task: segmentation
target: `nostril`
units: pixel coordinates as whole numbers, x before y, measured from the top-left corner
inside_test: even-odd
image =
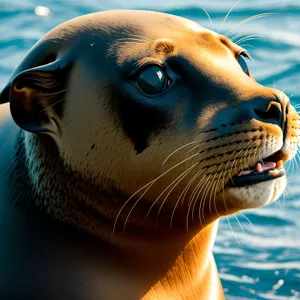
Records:
[[[268,107],[266,111],[262,111],[258,109],[254,109],[255,114],[261,119],[264,120],[276,120],[281,127],[282,121],[282,112],[280,104],[275,102],[271,102]]]
[[[286,112],[285,112],[287,116],[289,112],[289,105],[287,105],[286,108]]]

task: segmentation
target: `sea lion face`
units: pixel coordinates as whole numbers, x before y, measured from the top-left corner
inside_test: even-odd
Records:
[[[172,212],[172,218],[184,210],[184,219],[199,216],[201,220],[207,212],[217,215],[225,215],[239,210],[267,205],[278,198],[285,188],[286,182],[281,163],[293,158],[296,154],[299,137],[299,117],[286,95],[280,91],[259,85],[250,74],[245,61],[248,54],[225,37],[202,27],[194,22],[166,14],[137,11],[119,11],[88,15],[63,24],[48,34],[39,44],[54,44],[55,59],[63,60],[67,55],[73,64],[67,78],[61,113],[56,113],[56,103],[52,104],[50,121],[43,124],[57,144],[60,154],[67,165],[107,189],[114,187],[129,197],[135,194],[135,200],[130,203],[131,208],[138,201],[149,201],[149,209],[157,211],[167,206]],[[244,172],[256,169],[262,172]]]

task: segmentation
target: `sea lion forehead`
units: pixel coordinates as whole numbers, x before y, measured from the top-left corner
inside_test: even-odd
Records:
[[[101,18],[103,22],[106,22],[108,16],[112,16],[108,25],[120,29],[124,30],[119,32],[125,36],[129,28],[130,33],[139,32],[143,35],[153,40],[164,38],[168,38],[174,40],[183,36],[188,36],[195,37],[204,35],[209,36],[219,36],[218,34],[206,28],[195,22],[185,18],[165,13],[145,11],[136,11],[124,10],[122,11],[117,11],[113,14],[107,12],[107,17],[104,12],[102,16],[99,13],[99,21]]]
[[[176,54],[178,48],[185,47],[186,44],[210,44],[212,40],[217,41],[220,35],[190,20],[180,17],[164,13],[157,12],[130,10],[117,10],[113,11],[107,11],[89,14],[75,18],[62,24],[51,31],[40,41],[44,44],[47,40],[57,48],[72,49],[72,54],[75,59],[94,56],[99,57],[119,57],[118,63],[131,58],[125,54],[129,51],[132,59],[140,59],[144,57],[151,56],[156,53],[161,54]]]
[[[92,57],[97,60],[101,57],[116,57],[118,65],[127,60],[138,61],[143,58],[151,56],[154,54],[165,55],[177,54],[177,50],[187,44],[196,44],[202,41],[208,41],[212,38],[216,39],[219,35],[209,30],[194,22],[184,18],[164,13],[146,11],[126,10],[115,10],[89,14],[73,19],[62,24],[54,29],[45,36],[43,40],[52,40],[53,44],[59,45],[65,49],[72,48],[72,54],[75,59],[89,59]]]
[[[147,30],[147,34],[148,33],[157,29],[173,31],[174,30],[182,30],[187,29],[194,32],[209,31],[197,23],[185,18],[173,15],[167,13],[157,12],[138,10],[113,10],[90,14],[74,19],[74,21],[82,19],[84,25],[87,21],[91,24],[97,25],[103,28],[103,26],[114,27],[118,28],[135,27],[139,29]]]
[[[172,39],[172,37],[179,37],[183,35],[188,35],[195,36],[201,34],[217,35],[217,34],[190,20],[177,16],[172,15],[165,13],[145,11],[129,10],[116,10],[114,11],[107,11],[89,14],[72,19],[60,25],[51,31],[46,35],[46,39],[51,39],[53,38],[62,40],[67,39],[74,39],[93,35],[99,37],[103,36],[107,39],[109,36],[113,40],[130,36],[135,35],[145,36],[149,39],[155,40],[159,38],[167,37]]]

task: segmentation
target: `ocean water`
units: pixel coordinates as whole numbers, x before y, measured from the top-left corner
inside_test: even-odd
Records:
[[[288,165],[289,185],[284,196],[277,202],[266,208],[241,213],[228,219],[221,220],[214,251],[222,282],[227,299],[300,299],[300,180],[297,162]],[[227,13],[234,3],[234,0],[135,0],[64,0],[0,0],[0,89],[3,88],[13,70],[19,63],[31,46],[49,30],[60,23],[79,15],[102,10],[127,8],[157,10],[188,18],[212,29],[218,29]],[[274,13],[263,18],[255,19],[236,28],[232,36],[241,33],[254,37],[241,43],[249,51],[254,60],[248,64],[256,79],[263,84],[284,90],[294,104],[300,103],[300,0],[242,0],[235,8],[222,28],[221,32],[226,32],[250,16],[265,13]],[[212,20],[212,26],[202,7],[208,11]]]

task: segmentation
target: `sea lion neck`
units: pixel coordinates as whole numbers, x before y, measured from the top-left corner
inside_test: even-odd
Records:
[[[132,247],[132,240],[140,240],[142,244],[147,245],[149,239],[153,245],[153,237],[159,246],[179,241],[182,247],[202,229],[199,225],[192,227],[187,231],[183,224],[174,222],[173,227],[169,225],[168,212],[161,211],[161,216],[158,220],[155,213],[146,217],[147,212],[152,203],[141,200],[129,218],[127,210],[118,218],[117,228],[115,220],[122,206],[128,198],[112,186],[109,188],[96,185],[92,178],[85,174],[85,176],[74,171],[63,162],[53,141],[48,137],[21,131],[18,138],[15,158],[16,176],[18,182],[26,183],[26,199],[17,199],[17,201],[26,204],[29,198],[32,204],[53,217],[87,233],[114,244],[114,238],[120,247],[120,242]],[[205,226],[213,222],[216,218],[208,218]]]
[[[62,164],[53,145],[45,140],[39,140],[37,136],[21,132],[18,138],[15,157],[15,169],[18,173],[16,184],[25,183],[27,190],[26,197],[31,196],[32,204],[57,219],[94,235],[96,234],[90,230],[90,225],[98,228],[96,242],[97,238],[102,248],[108,248],[115,242],[109,241],[108,231],[112,234],[112,222],[115,215],[113,210],[109,216],[108,204],[104,203],[107,215],[102,214],[98,206],[97,211],[92,214],[92,201],[97,196],[100,202],[121,201],[114,192],[105,194],[99,190],[100,195],[96,193],[95,187],[90,186],[79,176]],[[158,244],[152,239],[139,239],[140,230],[131,235],[118,236],[119,244],[115,244],[117,251],[126,258],[127,263],[121,267],[131,269],[130,274],[135,280],[142,281],[144,299],[149,299],[153,296],[170,290],[170,296],[180,295],[187,290],[191,290],[191,300],[197,293],[197,286],[217,275],[212,271],[215,267],[212,252],[217,226],[217,221],[207,226],[198,233],[192,232],[188,234],[162,240],[158,237]],[[190,278],[194,278],[197,285],[190,286]],[[17,201],[23,203],[24,199],[20,195]],[[176,286],[183,286],[182,290],[176,290]],[[142,267],[145,274],[141,276],[140,271]],[[84,194],[79,197],[79,191]],[[30,149],[25,147],[31,145]],[[145,235],[150,234],[145,231]],[[84,199],[85,203],[81,203]]]
[[[199,232],[183,249],[167,272],[156,284],[152,286],[150,290],[142,300],[159,299],[210,299],[225,299],[222,293],[220,293],[221,285],[217,275],[217,271],[212,252],[213,247],[218,225],[218,222],[214,222]],[[209,284],[212,280],[215,284]],[[198,293],[201,289],[201,294]]]

